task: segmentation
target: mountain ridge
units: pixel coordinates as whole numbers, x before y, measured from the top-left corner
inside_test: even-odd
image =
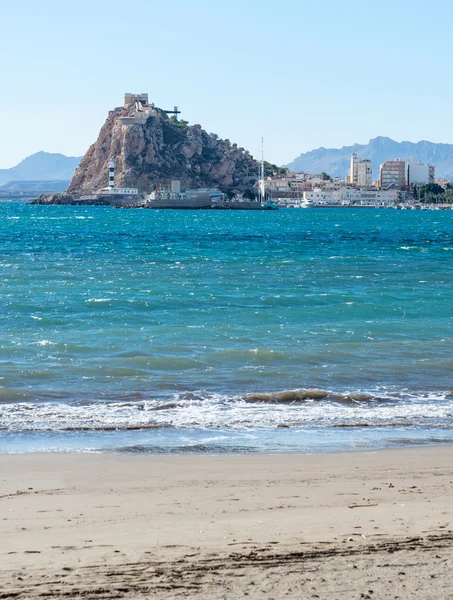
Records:
[[[290,169],[314,173],[326,172],[330,175],[345,178],[348,172],[350,157],[354,151],[361,157],[372,160],[373,166],[373,178],[377,179],[379,175],[379,167],[384,161],[399,158],[404,161],[411,157],[422,162],[435,165],[437,178],[453,178],[453,144],[436,143],[425,140],[414,142],[406,141],[398,142],[386,136],[378,136],[373,138],[366,144],[355,144],[338,148],[328,148],[322,147],[303,153],[293,161],[284,166]]]
[[[82,157],[69,157],[59,153],[51,153],[40,151],[25,158],[15,166],[8,169],[0,169],[0,186],[10,182],[27,181],[70,181]]]

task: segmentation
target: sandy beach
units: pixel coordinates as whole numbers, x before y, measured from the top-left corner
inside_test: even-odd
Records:
[[[316,455],[148,456],[85,454],[0,455],[0,598],[74,597],[95,598],[319,598],[323,599],[378,598],[407,598],[434,599],[453,598],[453,576],[450,572],[453,542],[453,447],[447,446]]]

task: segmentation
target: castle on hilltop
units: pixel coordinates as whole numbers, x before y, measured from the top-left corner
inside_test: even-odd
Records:
[[[124,107],[128,108],[137,103],[139,103],[145,106],[148,106],[148,93],[135,94],[129,93],[125,93],[124,98]]]
[[[180,112],[176,105],[173,110],[167,110],[157,109],[154,103],[149,104],[148,93],[132,94],[134,93],[125,93],[123,106],[116,110],[128,109],[128,115],[119,117],[119,121],[123,126],[136,125],[144,125],[150,116],[155,117],[157,116],[157,110],[175,117],[176,121]]]

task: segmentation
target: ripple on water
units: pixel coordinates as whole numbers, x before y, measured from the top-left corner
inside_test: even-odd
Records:
[[[140,427],[149,437],[192,428],[235,431],[235,448],[256,443],[236,437],[254,431],[270,431],[267,448],[273,447],[272,435],[291,436],[298,430],[300,447],[309,435],[314,448],[321,438],[331,448],[350,431],[365,444],[379,431],[390,440],[389,430],[415,429],[448,428],[453,412],[448,391],[451,381],[453,266],[447,255],[453,246],[452,213],[430,215],[428,211],[381,211],[374,216],[370,211],[276,211],[272,215],[245,211],[120,211],[94,207],[42,207],[0,204],[0,231],[3,255],[0,259],[4,297],[0,319],[0,357],[1,361],[0,424],[7,432],[58,431],[68,439],[73,434],[114,436],[118,432],[138,436]],[[114,447],[128,447],[136,443],[128,438]],[[83,447],[99,448],[94,438]],[[156,447],[146,438],[142,447]],[[181,440],[174,447],[187,447]]]

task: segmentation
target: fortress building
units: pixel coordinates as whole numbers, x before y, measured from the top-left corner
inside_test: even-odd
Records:
[[[125,126],[138,124],[143,126],[150,116],[154,117],[157,116],[157,111],[154,103],[149,104],[148,93],[132,94],[134,93],[125,93],[123,108],[128,109],[130,114],[128,116],[120,117],[119,122]],[[173,116],[177,119],[180,112],[176,105],[173,110],[166,110],[158,109],[162,112]]]
[[[148,105],[148,95],[147,93],[135,94],[129,93],[125,93],[124,98],[124,107],[128,108],[134,105],[135,104],[139,103],[146,106]]]
[[[125,126],[138,124],[140,125],[144,125],[150,116],[155,116],[157,115],[154,104],[149,104],[147,93],[134,94],[130,93],[125,93],[123,107],[129,110],[129,114],[130,115],[118,118],[120,123]]]

